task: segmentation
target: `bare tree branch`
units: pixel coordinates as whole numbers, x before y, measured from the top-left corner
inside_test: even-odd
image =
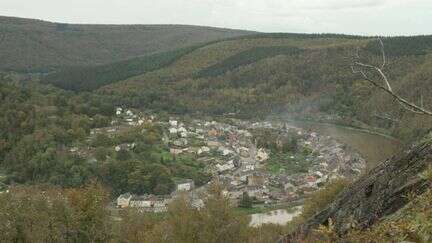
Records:
[[[415,104],[400,96],[394,92],[388,79],[384,71],[383,70],[387,63],[386,55],[383,41],[379,38],[381,52],[382,58],[382,62],[380,66],[376,66],[371,64],[367,64],[360,61],[360,56],[358,50],[355,55],[354,60],[351,65],[352,72],[355,74],[360,74],[363,79],[368,82],[372,85],[382,90],[391,96],[405,109],[416,114],[427,115],[432,116],[432,112],[424,108],[422,103],[420,106]],[[376,80],[370,77],[369,72],[374,72],[379,75],[380,79]]]

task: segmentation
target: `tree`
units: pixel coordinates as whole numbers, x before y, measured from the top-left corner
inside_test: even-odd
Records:
[[[242,198],[241,199],[239,203],[239,207],[246,208],[252,208],[253,202],[251,198],[248,194],[247,192],[243,192]]]
[[[387,64],[387,60],[385,51],[384,44],[381,38],[377,38],[380,44],[380,48],[382,59],[381,65],[376,65],[365,63],[360,60],[360,56],[358,50],[354,57],[351,65],[351,69],[354,74],[360,74],[363,79],[368,82],[375,87],[383,91],[393,97],[404,109],[408,111],[416,114],[432,116],[432,111],[424,108],[422,103],[419,105],[414,104],[416,103],[411,102],[397,94],[393,89],[384,71]]]

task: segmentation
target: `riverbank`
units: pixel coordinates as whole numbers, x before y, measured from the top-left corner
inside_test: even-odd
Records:
[[[360,154],[367,160],[367,171],[375,167],[380,163],[393,156],[402,150],[403,143],[399,140],[389,135],[373,131],[363,128],[354,127],[322,122],[307,120],[287,119],[283,121],[286,121],[296,126],[306,130],[315,131],[323,135],[332,137],[334,139],[348,146]]]

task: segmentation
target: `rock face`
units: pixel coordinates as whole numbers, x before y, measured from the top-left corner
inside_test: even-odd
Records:
[[[420,175],[425,169],[432,165],[432,140],[429,138],[427,142],[422,142],[400,156],[394,157],[382,163],[361,177],[348,188],[339,195],[331,205],[308,220],[305,224],[301,226],[295,234],[286,237],[282,242],[289,242],[293,239],[298,239],[312,230],[321,224],[324,225],[328,224],[328,219],[331,218],[334,225],[335,229],[339,234],[343,234],[353,227],[362,228],[366,228],[373,224],[379,219],[395,212],[400,209],[408,203],[407,196],[413,193],[419,195],[426,191],[429,185]]]

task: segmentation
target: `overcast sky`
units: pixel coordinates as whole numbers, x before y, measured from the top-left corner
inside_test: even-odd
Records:
[[[77,23],[112,24],[186,24],[245,29],[266,32],[339,33],[373,35],[399,35],[432,34],[432,0],[0,0],[0,15],[34,18],[58,22]]]

